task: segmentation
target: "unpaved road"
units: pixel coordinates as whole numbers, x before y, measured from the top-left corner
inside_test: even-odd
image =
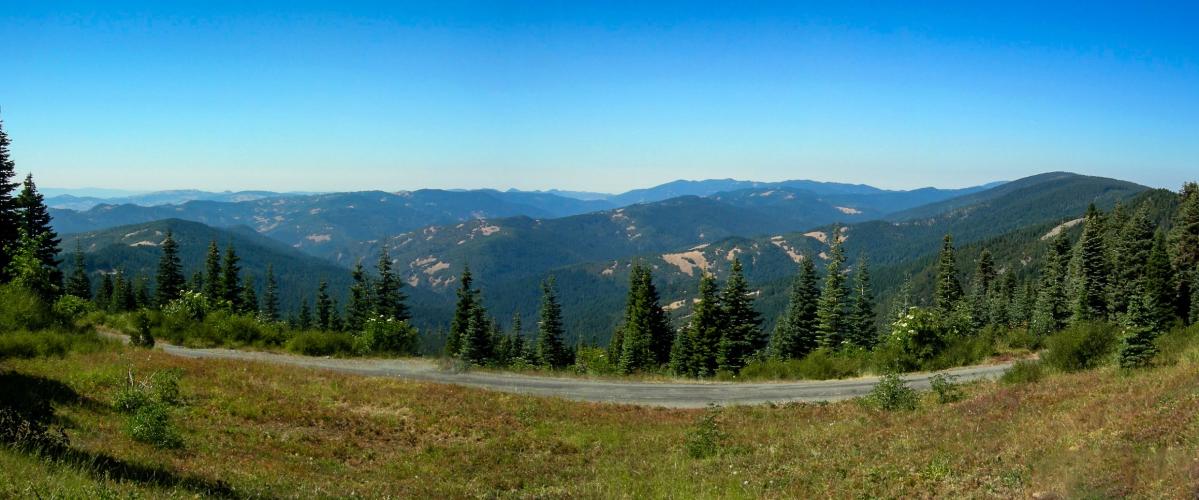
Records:
[[[878,377],[823,381],[740,383],[631,382],[536,376],[486,372],[457,373],[441,369],[429,361],[411,359],[395,360],[318,358],[294,355],[213,348],[199,349],[159,343],[158,348],[170,354],[182,357],[263,362],[371,376],[388,377],[459,385],[505,392],[555,397],[592,402],[605,402],[679,408],[701,408],[710,405],[749,405],[770,402],[812,402],[841,400],[861,396],[869,392],[878,381]],[[998,377],[1012,365],[1006,363],[957,368],[940,372],[956,376],[958,382]],[[918,373],[902,377],[914,388],[927,389],[933,373]],[[105,333],[112,337],[126,337]]]

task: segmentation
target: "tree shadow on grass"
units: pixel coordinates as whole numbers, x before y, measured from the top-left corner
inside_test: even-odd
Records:
[[[82,396],[69,386],[55,380],[8,371],[0,373],[0,445],[40,457],[45,460],[73,467],[86,472],[97,479],[139,483],[166,488],[178,488],[208,496],[234,498],[241,496],[223,481],[215,481],[192,476],[186,476],[162,467],[129,462],[106,454],[72,448],[53,409],[54,405],[66,405],[79,406],[90,411],[107,411],[108,407],[93,399]]]

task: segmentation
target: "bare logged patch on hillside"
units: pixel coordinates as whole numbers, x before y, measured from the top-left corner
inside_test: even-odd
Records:
[[[827,233],[819,231],[811,231],[813,232],[804,233],[804,236],[815,239],[820,242],[827,244],[828,242],[828,237]]]
[[[306,239],[315,243],[322,243],[331,241],[332,237],[331,234],[311,234],[306,237]]]
[[[844,214],[851,215],[858,215],[862,213],[860,210],[850,207],[845,207],[837,206],[835,208]]]
[[[438,261],[434,264],[423,270],[426,275],[432,275],[440,271],[450,268],[450,264],[443,262]]]
[[[773,236],[770,241],[774,245],[778,247],[785,252],[792,261],[796,263],[801,263],[804,257],[781,236]]]
[[[1079,218],[1065,222],[1056,226],[1040,238],[1042,241],[1051,239],[1057,236],[1062,232],[1074,226],[1079,224],[1085,220],[1084,218]]]
[[[698,250],[694,250],[686,252],[662,255],[662,259],[666,262],[676,267],[683,273],[689,276],[694,276],[696,268],[705,272],[710,270],[709,264],[703,252]]]

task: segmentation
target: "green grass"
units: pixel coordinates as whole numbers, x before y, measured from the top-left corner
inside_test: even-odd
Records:
[[[124,347],[49,358],[2,361],[0,373],[47,380],[69,389],[54,405],[71,438],[71,452],[47,458],[0,448],[0,497],[190,497],[196,494],[305,497],[560,497],[786,498],[855,497],[1025,497],[1044,491],[1067,497],[1193,497],[1199,487],[1199,354],[1193,329],[1186,343],[1174,338],[1176,360],[1151,369],[1123,371],[1111,367],[1048,375],[1032,384],[976,383],[964,385],[961,401],[940,404],[935,394],[923,394],[915,411],[890,412],[853,402],[723,408],[704,419],[707,410],[676,410],[575,402],[229,360],[193,360]],[[180,405],[173,418],[183,436],[181,449],[162,449],[132,440],[125,432],[124,416],[111,406],[130,368],[139,374],[181,369]],[[703,445],[700,454],[688,449],[696,441]]]

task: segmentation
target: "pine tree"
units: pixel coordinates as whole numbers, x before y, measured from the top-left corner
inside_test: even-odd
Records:
[[[462,359],[471,363],[481,365],[485,364],[492,359],[494,354],[491,331],[491,323],[487,318],[487,314],[481,300],[476,300],[473,304],[467,322],[467,328],[462,338],[461,355]]]
[[[20,239],[19,229],[20,225],[19,211],[13,194],[19,184],[14,181],[15,173],[15,165],[10,156],[10,140],[3,128],[3,122],[0,120],[0,283],[8,281],[10,275],[6,274],[11,260],[16,253]]]
[[[971,315],[976,328],[995,323],[997,318],[990,318],[990,303],[992,287],[997,275],[992,255],[989,249],[984,249],[980,254],[972,284],[973,286],[970,297]]]
[[[876,323],[875,304],[873,290],[867,261],[864,257],[860,260],[855,273],[854,302],[850,320],[851,334],[848,340],[855,346],[865,349],[873,348],[878,340],[878,335]]]
[[[318,287],[316,303],[317,323],[317,328],[323,331],[327,331],[331,329],[331,319],[333,303],[328,293],[328,285],[326,280],[322,279],[319,283]]]
[[[458,356],[465,337],[470,327],[470,322],[477,298],[477,293],[472,288],[473,280],[468,266],[464,266],[464,269],[459,280],[459,287],[457,291],[457,303],[446,344],[446,354],[453,357]]]
[[[938,261],[936,283],[934,293],[934,306],[944,312],[952,311],[956,306],[963,293],[961,285],[957,275],[955,251],[951,234],[945,234],[943,244]]]
[[[696,376],[695,369],[692,362],[695,357],[694,347],[695,337],[694,333],[689,325],[676,333],[670,355],[669,368],[670,372],[680,376]]]
[[[91,282],[86,270],[85,257],[80,243],[76,239],[76,247],[73,257],[73,267],[72,272],[66,284],[65,292],[70,295],[84,299],[92,300],[92,289]]]
[[[240,260],[231,242],[226,248],[222,269],[221,285],[222,299],[228,304],[232,311],[238,311],[242,310],[241,298],[242,298],[241,271],[239,263]]]
[[[150,292],[149,281],[145,276],[140,275],[133,281],[133,288],[135,304],[135,308],[144,308],[152,305],[152,300]]]
[[[1119,317],[1127,312],[1130,300],[1136,297],[1144,279],[1155,232],[1155,225],[1149,218],[1147,206],[1141,206],[1119,229],[1114,248],[1115,262],[1110,299],[1110,309],[1113,315]]]
[[[1034,332],[1040,335],[1047,335],[1062,329],[1069,316],[1069,312],[1066,285],[1070,255],[1069,241],[1065,231],[1061,231],[1052,242],[1043,268],[1037,293],[1032,325]]]
[[[300,330],[308,330],[312,328],[312,315],[308,299],[302,300],[298,317],[298,326]]]
[[[178,243],[174,240],[172,232],[169,228],[161,245],[161,253],[156,278],[156,303],[161,307],[180,297],[182,291],[185,284],[180,259],[178,255]]]
[[[272,322],[279,321],[280,317],[279,305],[278,288],[277,282],[274,273],[272,264],[268,264],[266,271],[266,278],[263,303],[262,306],[262,315],[267,321]]]
[[[1186,317],[1190,305],[1199,300],[1199,290],[1191,285],[1199,281],[1199,276],[1194,275],[1199,272],[1199,183],[1189,182],[1184,185],[1180,195],[1180,204],[1175,214],[1172,228],[1169,235],[1169,252],[1173,265],[1181,274],[1176,291],[1176,305],[1179,316]]]
[[[15,200],[15,204],[19,212],[20,226],[30,238],[38,244],[36,255],[49,274],[48,279],[53,289],[57,290],[61,289],[62,281],[62,274],[59,268],[60,262],[57,257],[60,251],[61,241],[51,225],[51,217],[45,204],[43,195],[39,193],[33,180],[32,174],[27,174],[22,190]]]
[[[781,359],[801,359],[820,344],[817,329],[817,311],[820,294],[818,283],[819,278],[812,259],[806,256],[801,261],[799,273],[792,283],[789,303],[783,315],[777,323],[771,339],[770,351],[774,357]]]
[[[722,335],[724,315],[721,300],[721,293],[714,276],[705,272],[701,278],[697,300],[694,305],[692,316],[686,331],[691,340],[690,344],[691,358],[687,372],[695,376],[706,377],[715,375],[718,368],[718,354]]]
[[[526,351],[522,328],[522,322],[519,311],[513,314],[511,327],[510,338],[508,349],[508,357],[510,362],[518,358],[522,359],[526,359]]]
[[[907,314],[910,308],[915,306],[913,298],[913,284],[911,276],[907,275],[905,278],[892,302],[891,310],[888,315],[886,324],[888,328],[901,318]]]
[[[1078,287],[1074,305],[1074,321],[1101,320],[1106,319],[1108,286],[1108,281],[1111,269],[1104,233],[1104,229],[1102,216],[1092,203],[1088,209],[1081,238],[1076,249],[1079,266],[1077,280]]]
[[[375,295],[373,299],[375,312],[381,316],[399,321],[405,321],[410,319],[410,313],[405,302],[406,298],[402,290],[403,284],[399,277],[392,270],[392,261],[385,245],[380,252],[380,256],[377,266],[378,280],[375,284]]]
[[[718,368],[736,374],[745,365],[754,353],[766,346],[762,334],[760,316],[754,309],[752,303],[753,298],[747,282],[744,277],[740,259],[734,258],[729,278],[721,296],[723,330],[718,352]]]
[[[1174,321],[1174,276],[1167,252],[1167,242],[1163,233],[1159,232],[1155,236],[1145,266],[1145,274],[1140,291],[1142,296],[1144,312],[1147,319],[1139,325],[1159,331],[1165,330]]]
[[[1189,323],[1194,324],[1199,323],[1199,293],[1195,293],[1195,291],[1199,291],[1199,267],[1192,270],[1190,274],[1191,275],[1190,288],[1191,292],[1189,312]]]
[[[222,279],[223,281],[219,248],[216,241],[214,240],[210,242],[206,257],[205,264],[206,274],[204,277],[204,293],[210,301],[215,302],[221,300],[224,296],[222,285]]]
[[[556,369],[562,369],[570,363],[569,355],[563,341],[565,332],[562,317],[561,307],[558,302],[554,286],[555,281],[552,275],[542,283],[542,296],[539,322],[538,327],[537,356],[540,363]]]
[[[260,306],[254,279],[254,275],[247,275],[244,283],[241,303],[242,307],[241,314],[257,314]]]
[[[353,332],[361,332],[367,320],[370,316],[373,308],[371,297],[371,285],[367,279],[361,261],[355,267],[351,275],[353,282],[350,288],[349,301],[346,316],[346,327]]]
[[[19,235],[15,250],[10,257],[6,273],[11,279],[11,283],[33,292],[45,300],[51,300],[59,294],[60,288],[54,281],[54,276],[51,270],[39,257],[39,251],[47,235],[32,236],[27,233],[24,228],[18,228]]]
[[[817,311],[817,330],[820,340],[820,346],[829,349],[838,349],[843,345],[848,328],[848,306],[849,292],[846,286],[846,278],[843,271],[844,259],[840,230],[834,233],[829,262],[826,269],[825,285],[822,291]]]
[[[197,271],[193,273],[187,285],[189,290],[198,293],[204,293],[205,285],[204,275],[202,271]]]
[[[103,273],[94,301],[100,308],[108,309],[112,303],[112,299],[115,286],[111,274]]]
[[[618,364],[622,373],[631,373],[668,363],[673,340],[673,331],[670,326],[668,317],[660,304],[660,298],[652,280],[652,272],[648,266],[636,262],[630,274],[630,286],[624,322],[620,327],[619,334],[620,355]]]
[[[123,312],[132,310],[136,308],[136,300],[133,283],[126,279],[123,270],[117,270],[113,282],[112,302],[109,309],[116,312]]]

